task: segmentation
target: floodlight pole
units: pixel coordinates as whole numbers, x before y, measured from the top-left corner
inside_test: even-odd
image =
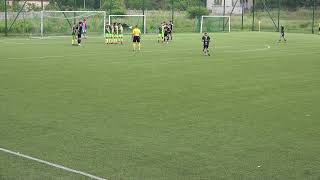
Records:
[[[8,34],[8,28],[7,13],[7,0],[4,0],[5,5],[4,3],[5,18],[5,36],[9,35]]]
[[[86,0],[84,0],[84,9],[86,9]]]

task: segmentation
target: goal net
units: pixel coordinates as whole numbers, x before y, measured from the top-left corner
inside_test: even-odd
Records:
[[[41,23],[40,32],[41,36],[66,36],[71,35],[72,31],[72,27],[85,19],[86,19],[87,28],[87,32],[88,36],[103,36],[106,34],[104,33],[105,29],[104,26],[106,22],[106,11],[41,11]]]
[[[231,30],[231,21],[230,16],[202,16],[201,19],[200,33],[207,32],[230,32]]]
[[[123,26],[125,35],[126,34],[130,34],[132,30],[133,27],[137,25],[141,30],[144,35],[146,32],[146,16],[144,15],[109,15],[108,23],[111,25],[114,23],[121,23]]]

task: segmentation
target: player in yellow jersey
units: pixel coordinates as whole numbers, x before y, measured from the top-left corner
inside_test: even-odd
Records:
[[[141,46],[140,44],[140,40],[141,32],[139,28],[138,29],[138,25],[136,25],[133,30],[132,32],[133,46],[133,51],[136,51],[136,45],[138,45],[138,50],[140,51]]]

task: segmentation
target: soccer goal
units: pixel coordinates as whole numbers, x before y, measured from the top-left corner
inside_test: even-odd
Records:
[[[106,16],[106,11],[41,11],[40,33],[42,37],[57,36],[67,36],[71,35],[72,31],[72,27],[85,19],[86,19],[87,23],[87,32],[88,36],[105,36],[105,32]]]
[[[207,32],[231,32],[231,20],[230,16],[202,16],[201,19],[200,29],[200,33]]]
[[[114,23],[120,23],[122,24],[124,29],[124,33],[129,34],[131,33],[131,29],[136,25],[141,29],[143,34],[145,34],[147,29],[146,24],[146,16],[144,15],[109,15],[108,23],[111,25]]]

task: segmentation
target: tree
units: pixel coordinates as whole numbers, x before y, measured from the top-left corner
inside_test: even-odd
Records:
[[[194,18],[199,17],[204,15],[208,15],[209,13],[208,9],[203,7],[189,7],[187,11],[189,18]]]
[[[0,0],[0,11],[3,12],[4,10],[4,0]]]
[[[126,10],[124,0],[104,0],[101,9],[112,14],[123,15],[121,14],[126,14]]]

